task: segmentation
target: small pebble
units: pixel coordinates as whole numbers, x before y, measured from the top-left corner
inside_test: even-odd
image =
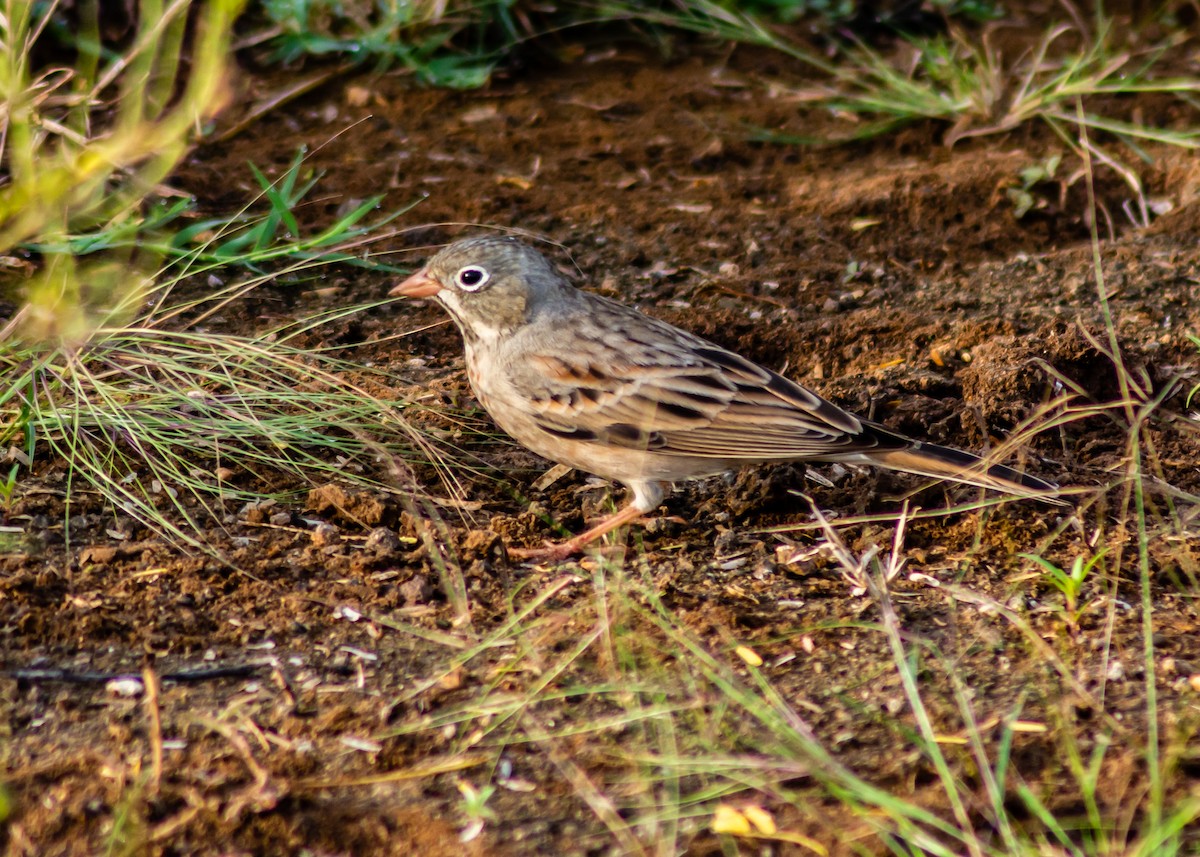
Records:
[[[339,531],[337,527],[328,523],[321,523],[314,528],[311,534],[312,544],[318,547],[325,546],[337,543],[340,539]]]
[[[389,528],[380,526],[373,529],[368,535],[365,542],[365,549],[380,554],[389,554],[398,551],[401,545],[399,537]]]
[[[144,685],[142,681],[135,677],[121,677],[109,680],[105,685],[106,691],[111,695],[124,698],[131,698],[140,696],[144,691]]]
[[[104,566],[112,562],[117,556],[118,552],[116,548],[111,546],[94,546],[83,549],[80,554],[79,560],[82,565],[87,565],[91,564]]]
[[[407,605],[413,606],[427,603],[432,594],[432,589],[426,577],[422,575],[417,575],[399,586],[399,592],[405,599]]]

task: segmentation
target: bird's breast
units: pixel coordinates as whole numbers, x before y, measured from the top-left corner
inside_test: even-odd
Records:
[[[465,355],[468,380],[476,397],[484,408],[490,412],[489,401],[491,397],[490,387],[495,380],[490,377],[491,359],[483,353],[484,349],[467,347]]]

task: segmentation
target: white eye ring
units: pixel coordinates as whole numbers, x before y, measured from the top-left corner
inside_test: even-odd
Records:
[[[462,268],[455,276],[455,284],[461,289],[468,292],[474,292],[483,288],[490,278],[488,271],[482,267],[473,265]]]

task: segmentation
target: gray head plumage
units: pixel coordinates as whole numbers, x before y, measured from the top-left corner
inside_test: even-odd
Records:
[[[513,237],[485,235],[463,239],[446,246],[430,259],[422,270],[393,290],[394,294],[433,297],[443,305],[467,337],[484,329],[504,333],[528,322],[533,315],[553,301],[571,293],[575,290],[539,251]]]

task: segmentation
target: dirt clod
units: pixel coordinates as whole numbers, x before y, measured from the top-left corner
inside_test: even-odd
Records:
[[[379,497],[372,493],[360,490],[348,490],[338,485],[330,483],[313,489],[308,493],[307,507],[318,514],[333,513],[344,521],[364,526],[376,526],[384,522],[385,518],[389,516],[389,509]]]

